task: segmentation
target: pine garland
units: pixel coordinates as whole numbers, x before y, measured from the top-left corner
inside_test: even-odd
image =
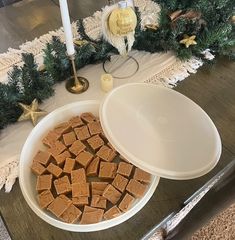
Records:
[[[159,52],[173,51],[181,60],[188,59],[192,56],[202,57],[202,51],[209,49],[215,54],[228,56],[232,59],[235,59],[235,55],[232,49],[235,44],[235,25],[231,21],[231,17],[234,16],[234,0],[200,0],[196,1],[180,0],[153,0],[161,6],[161,10],[157,29],[141,29],[141,20],[140,13],[136,7],[136,11],[138,22],[136,29],[134,49],[147,51],[152,53]],[[14,66],[12,71],[8,75],[9,83],[5,84],[0,83],[0,129],[5,128],[8,124],[16,122],[22,112],[17,103],[21,102],[29,105],[35,97],[40,103],[54,94],[53,85],[66,79],[71,75],[72,71],[69,59],[66,54],[66,46],[57,37],[53,37],[51,41],[44,50],[44,71],[39,71],[36,63],[32,54],[22,54],[24,65],[21,67]],[[76,46],[77,55],[75,61],[77,69],[84,67],[85,65],[100,62],[109,59],[111,53],[117,53],[116,49],[103,39],[97,40],[92,39],[86,34],[82,18],[76,22],[78,31],[82,39],[86,41],[84,45]],[[201,17],[196,19],[192,19],[185,17],[178,18],[173,24],[170,14],[177,10],[182,10],[182,14],[192,11],[201,13]],[[180,42],[185,34],[196,36],[197,45],[194,45],[187,48]]]

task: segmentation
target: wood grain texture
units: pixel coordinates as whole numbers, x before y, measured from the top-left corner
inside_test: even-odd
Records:
[[[2,190],[0,193],[0,210],[5,220],[13,239],[20,240],[35,239],[46,240],[50,239],[63,240],[70,240],[74,239],[85,240],[111,240],[126,239],[135,240],[140,238],[164,217],[174,210],[180,207],[183,201],[204,184],[207,180],[231,161],[235,153],[235,99],[234,95],[235,89],[235,64],[226,59],[221,58],[212,68],[204,67],[200,68],[196,74],[192,75],[177,86],[175,89],[187,96],[197,103],[207,112],[214,122],[218,129],[222,138],[223,146],[223,151],[221,159],[215,169],[208,174],[200,178],[186,181],[177,181],[161,179],[159,186],[153,196],[143,209],[133,217],[124,223],[111,229],[93,233],[74,233],[61,230],[51,226],[43,221],[32,212],[22,196],[18,182],[15,185],[11,193],[5,194]],[[59,9],[53,1],[45,0],[35,1],[25,0],[17,4],[0,9],[0,34],[1,38],[0,47],[0,51],[4,51],[9,47],[16,47],[26,40],[30,40],[60,26],[61,24]],[[103,4],[107,1],[99,1],[91,0],[87,1],[69,0],[69,4],[74,18],[90,15],[95,10],[99,8]],[[204,220],[208,218],[222,207],[227,200],[222,197],[216,202],[213,195],[209,200],[212,207],[213,211],[208,211],[208,205],[204,205],[203,216]],[[190,234],[190,227],[187,234]],[[232,188],[231,191],[235,192]]]
[[[26,41],[30,41],[37,37],[41,36],[51,30],[55,30],[61,26],[61,20],[59,8],[49,0],[38,0],[34,1],[30,0],[24,0],[15,4],[1,8],[0,9],[0,36],[1,40],[0,45],[0,53],[5,52],[10,47],[17,48]]]

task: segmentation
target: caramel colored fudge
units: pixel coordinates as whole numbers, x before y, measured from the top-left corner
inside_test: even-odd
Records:
[[[117,173],[122,175],[128,177],[130,176],[133,168],[133,165],[125,162],[121,162],[118,164],[118,168]]]
[[[71,132],[64,134],[63,135],[63,140],[65,145],[68,146],[72,145],[77,139],[75,134],[72,130]]]
[[[62,213],[63,214],[59,217],[65,222],[70,223],[74,223],[78,221],[82,213],[79,209],[72,204]]]
[[[88,197],[90,196],[89,183],[73,183],[72,186],[72,197]]]
[[[69,198],[64,195],[59,195],[61,196],[56,197],[53,202],[49,205],[47,209],[55,215],[55,216],[60,217],[67,208],[68,210],[68,208],[72,203],[72,202]]]
[[[43,139],[42,141],[43,143],[44,144],[49,147],[52,147],[55,143],[58,139],[59,141],[60,135],[61,134],[59,134],[54,131],[50,131]]]
[[[105,188],[105,189],[102,195],[104,197],[108,200],[113,204],[115,205],[119,200],[120,199],[122,194],[110,184]]]
[[[87,141],[91,148],[95,151],[97,150],[104,145],[104,142],[102,138],[100,137],[98,136],[100,135],[96,135],[92,137],[87,140]]]
[[[103,209],[99,209],[87,206],[86,207],[85,205],[84,210],[80,223],[81,224],[92,224],[97,223],[101,221],[103,217],[104,211]]]
[[[91,203],[91,207],[94,207],[101,208],[105,209],[107,205],[107,201],[106,198],[102,197],[104,196],[95,195],[93,197],[92,195]]]
[[[51,163],[47,166],[46,170],[47,168],[47,171],[54,175],[54,176],[58,178],[62,173],[62,169],[54,164],[52,163]]]
[[[79,116],[76,116],[74,117],[69,120],[69,122],[72,128],[73,128],[79,127],[85,124],[83,122]]]
[[[81,169],[78,169],[71,171],[71,179],[72,183],[86,183],[86,178],[85,169],[83,168],[79,168]]]
[[[82,206],[90,204],[89,203],[88,197],[72,197],[72,201],[75,206]]]
[[[91,182],[91,189],[92,195],[102,195],[103,193],[105,188],[107,187],[108,183],[109,182]]]
[[[144,171],[142,169],[136,168],[135,171],[133,178],[134,179],[143,183],[150,183],[151,181],[151,174]]]
[[[87,139],[90,137],[90,132],[89,134],[88,127],[86,126],[81,126],[83,127],[75,128],[74,130],[78,139],[82,141],[82,140],[86,140]]]
[[[61,135],[67,132],[71,129],[71,126],[69,122],[65,122],[58,124],[54,129],[54,130],[57,134]]]
[[[88,166],[86,170],[87,177],[88,176],[97,176],[98,174],[98,169],[100,160],[99,157],[95,157],[97,158],[94,158]]]
[[[58,165],[62,165],[65,161],[66,159],[71,157],[71,156],[70,152],[66,150],[67,151],[65,151],[62,153],[54,157],[55,160]]]
[[[88,123],[92,122],[96,120],[96,118],[93,114],[89,112],[84,112],[86,113],[82,113],[80,117],[81,117],[81,119],[87,123]]]
[[[100,122],[92,122],[88,123],[88,128],[91,135],[95,135],[101,133],[102,130]]]
[[[121,212],[117,206],[116,205],[114,206],[105,212],[103,217],[104,217],[105,220],[108,220],[116,217],[120,215],[121,213]]]
[[[54,184],[56,191],[58,195],[61,194],[62,194],[66,193],[71,192],[71,186],[68,176],[64,176],[60,178],[59,178],[55,180],[54,179]]]
[[[51,154],[48,152],[38,151],[33,160],[35,162],[42,163],[40,164],[47,165],[51,157]]]
[[[112,183],[113,186],[121,192],[125,192],[124,191],[127,185],[129,180],[121,175],[119,174],[117,174]]]
[[[128,184],[126,188],[126,190],[137,198],[139,198],[143,196],[147,188],[147,186],[135,180],[136,179],[131,179]]]
[[[72,174],[71,173],[74,168],[75,164],[75,159],[70,158],[66,158],[63,170],[64,173]]]
[[[99,177],[102,178],[112,179],[115,178],[116,173],[117,169],[117,165],[116,163],[102,162],[100,164]]]
[[[41,175],[37,177],[36,190],[38,191],[49,190],[51,189],[52,181],[52,174],[44,174],[46,175]]]
[[[38,200],[39,204],[42,209],[46,208],[54,199],[54,198],[50,190],[46,190],[42,192],[38,195]]]
[[[130,209],[135,200],[135,198],[129,194],[127,192],[124,197],[120,203],[119,206],[118,206],[121,211],[126,212]]]
[[[46,170],[46,169],[43,165],[38,162],[33,162],[32,166],[31,167],[32,172],[37,175],[42,175]]]
[[[99,149],[99,150],[96,155],[105,161],[110,162],[115,158],[117,154],[114,152],[116,151],[114,151],[105,145],[103,146]]]
[[[70,152],[77,156],[78,154],[84,150],[85,150],[86,146],[79,140],[76,140],[69,149]]]
[[[80,153],[79,154],[76,158],[76,161],[85,168],[87,167],[93,158],[93,156],[90,152],[84,151]]]
[[[48,149],[48,153],[49,152],[51,153],[53,157],[57,156],[63,152],[65,149],[66,151],[66,146],[60,141],[56,141],[52,147]]]

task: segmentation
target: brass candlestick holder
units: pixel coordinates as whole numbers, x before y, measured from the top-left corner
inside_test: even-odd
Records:
[[[66,89],[70,92],[74,94],[79,94],[84,92],[88,89],[89,85],[89,83],[87,79],[83,77],[77,76],[77,73],[75,63],[75,55],[74,55],[69,56],[69,57],[71,61],[73,70],[73,76],[72,76],[67,80],[66,85]]]

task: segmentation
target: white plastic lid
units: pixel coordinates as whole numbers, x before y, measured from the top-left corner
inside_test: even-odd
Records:
[[[221,154],[221,142],[219,134],[214,124],[207,114],[195,103],[191,100],[183,95],[171,89],[150,84],[140,83],[131,83],[116,88],[110,92],[104,100],[100,107],[100,120],[105,134],[110,142],[122,156],[135,165],[152,174],[171,179],[192,179],[203,175],[210,171],[217,163]]]

